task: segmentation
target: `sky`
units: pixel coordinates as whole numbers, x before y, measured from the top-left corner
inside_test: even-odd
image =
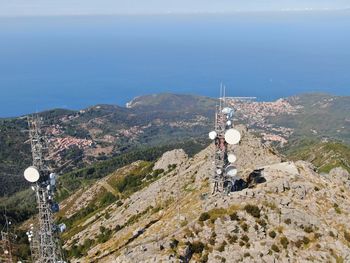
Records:
[[[48,16],[71,15],[102,15],[125,14],[157,14],[180,13],[208,13],[223,12],[252,11],[269,11],[314,9],[318,10],[323,9],[343,9],[350,8],[350,0],[147,0],[149,1],[141,0],[0,0],[0,17],[9,16]]]

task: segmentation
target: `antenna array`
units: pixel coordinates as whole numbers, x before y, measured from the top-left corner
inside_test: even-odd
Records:
[[[56,175],[49,170],[51,170],[45,157],[48,156],[47,138],[41,128],[42,120],[37,117],[28,117],[29,134],[31,143],[33,161],[33,165],[25,170],[24,175],[26,180],[33,183],[32,188],[35,192],[38,209],[38,225],[31,225],[30,229],[27,233],[32,255],[33,262],[38,263],[56,263],[63,262],[63,256],[62,249],[60,245],[58,235],[60,231],[65,229],[65,225],[55,226],[53,218],[53,213],[58,212],[59,208],[58,204],[54,202],[53,198],[55,189],[56,179]]]
[[[215,120],[215,130],[209,133],[209,138],[213,140],[215,144],[215,162],[214,160],[215,169],[213,177],[214,185],[213,190],[213,194],[220,192],[227,193],[231,192],[234,187],[235,181],[238,180],[237,174],[237,170],[234,164],[236,160],[236,156],[228,151],[228,145],[234,145],[239,143],[241,138],[239,131],[233,128],[233,118],[234,112],[233,108],[227,107],[226,102],[226,88],[221,85],[220,90],[220,94],[219,103],[216,107]]]

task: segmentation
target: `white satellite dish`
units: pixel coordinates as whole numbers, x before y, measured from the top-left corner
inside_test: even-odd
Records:
[[[209,133],[209,137],[212,141],[213,140],[217,137],[217,133],[214,131],[213,131]]]
[[[235,129],[230,129],[226,131],[225,136],[225,141],[229,144],[234,145],[239,143],[241,139],[241,135],[239,131]]]
[[[225,114],[231,114],[229,115],[233,114],[233,109],[229,107],[225,107],[224,109],[223,107],[222,113]]]
[[[24,176],[26,180],[32,183],[37,182],[39,180],[40,176],[40,174],[37,168],[33,166],[29,167],[24,171]]]
[[[237,159],[235,155],[231,153],[229,154],[228,155],[228,161],[231,163],[235,163]]]
[[[226,123],[227,126],[231,126],[232,125],[232,121],[230,120],[229,119]]]
[[[221,169],[217,169],[216,172],[219,176],[220,175],[222,174],[222,170]]]
[[[237,175],[237,170],[235,166],[231,165],[230,165],[228,166],[227,166],[225,170],[227,175],[232,177]]]

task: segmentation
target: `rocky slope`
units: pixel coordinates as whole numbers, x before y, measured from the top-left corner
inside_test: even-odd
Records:
[[[213,146],[209,147],[192,158],[188,158],[181,150],[166,153],[156,164],[141,162],[137,162],[121,169],[95,184],[76,193],[63,203],[62,219],[70,222],[70,228],[64,235],[66,247],[73,262],[247,262],[350,262],[350,223],[348,219],[350,211],[350,180],[348,172],[340,168],[331,170],[329,174],[318,175],[312,164],[302,161],[286,162],[270,148],[262,144],[258,138],[241,128],[243,135],[240,145],[234,147],[238,157],[237,166],[245,179],[254,169],[263,169],[262,174],[266,181],[228,196],[220,194],[211,195],[211,176],[213,172]],[[101,207],[101,195],[105,196],[105,192],[113,195],[116,199],[106,205]],[[96,209],[86,211],[86,207],[93,204]],[[136,182],[129,178],[140,178]]]

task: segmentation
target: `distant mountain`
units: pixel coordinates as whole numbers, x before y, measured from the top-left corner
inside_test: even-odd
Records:
[[[349,172],[350,172],[350,146],[336,142],[321,142],[313,140],[303,140],[294,145],[289,147],[286,151],[288,158],[294,160],[303,160],[313,163],[320,173],[329,173],[331,169],[337,167],[341,167]]]
[[[295,130],[294,135],[296,137],[313,137],[313,138],[337,140],[343,141],[349,144],[350,142],[350,97],[340,96],[334,96],[326,94],[304,94],[288,98],[287,99],[291,105],[296,106],[300,105],[302,107],[297,114],[290,116],[281,116],[271,117],[271,120],[274,124],[293,128]]]

